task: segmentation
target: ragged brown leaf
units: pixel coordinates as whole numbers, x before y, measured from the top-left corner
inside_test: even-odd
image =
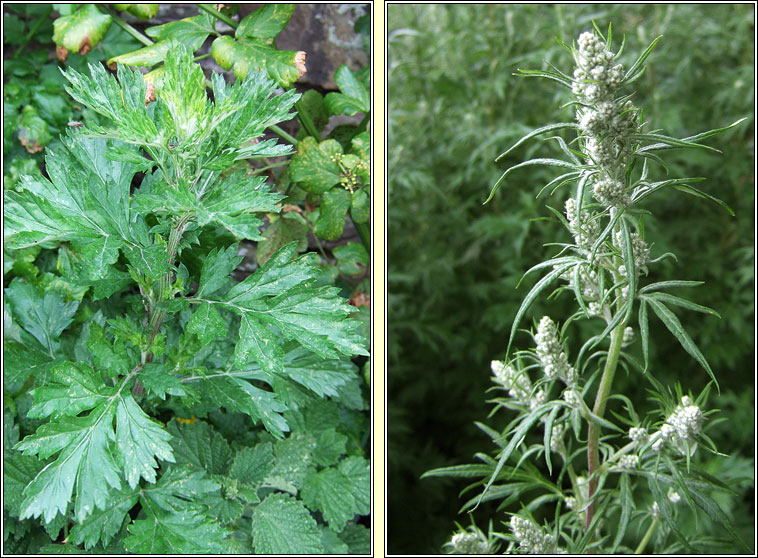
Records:
[[[295,56],[294,61],[295,67],[298,71],[298,79],[302,77],[308,71],[305,64],[306,58],[306,52],[302,51],[298,51]]]
[[[370,295],[363,292],[358,291],[353,294],[349,301],[349,304],[358,308],[364,306],[370,309]]]
[[[82,55],[86,55],[92,48],[89,35],[85,35],[80,44],[79,45],[79,49],[78,53]]]
[[[150,102],[156,101],[156,90],[154,84],[148,81],[145,96],[145,105],[146,109]]]
[[[66,61],[68,56],[68,51],[65,47],[61,46],[57,46],[56,49],[56,55],[60,62],[65,64]]]

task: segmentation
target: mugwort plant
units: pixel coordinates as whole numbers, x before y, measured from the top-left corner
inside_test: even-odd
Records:
[[[212,74],[210,99],[203,70],[183,43],[171,42],[163,69],[163,79],[152,91],[142,74],[119,64],[114,77],[101,64],[90,64],[88,75],[69,67],[63,74],[69,95],[103,119],[71,128],[46,158],[46,175],[23,175],[17,189],[4,192],[4,241],[28,271],[12,278],[4,292],[4,551],[13,554],[65,553],[148,554],[369,554],[370,472],[363,379],[352,357],[369,355],[367,341],[352,307],[323,274],[315,252],[298,256],[297,239],[271,250],[254,272],[237,281],[241,240],[263,245],[263,216],[282,213],[284,196],[238,161],[291,155],[293,147],[262,137],[266,128],[291,118],[299,95],[292,89],[281,94],[265,73],[254,70],[230,86],[221,74]],[[33,263],[44,270],[36,280]]]
[[[550,65],[550,70],[520,71],[515,75],[547,78],[571,90],[576,121],[542,126],[518,140],[502,157],[538,135],[568,130],[577,134],[569,144],[560,136],[553,137],[566,158],[535,158],[507,169],[492,189],[488,202],[511,172],[530,165],[550,165],[566,170],[539,192],[575,185],[562,213],[549,207],[569,233],[569,242],[557,243],[558,253],[525,273],[547,272],[527,294],[512,324],[505,359],[492,361],[493,382],[504,394],[493,401],[496,407],[517,413],[502,432],[480,425],[498,447],[493,457],[478,453],[481,463],[436,469],[424,476],[455,476],[479,479],[467,489],[479,491],[463,507],[471,512],[484,501],[502,501],[498,511],[521,503],[520,511],[499,517],[502,528],[486,535],[475,526],[459,530],[446,545],[453,553],[529,553],[534,554],[644,552],[655,535],[654,552],[697,552],[705,544],[717,544],[714,537],[685,533],[680,523],[686,507],[709,516],[733,542],[747,549],[713,495],[731,488],[697,466],[696,451],[719,453],[705,431],[713,412],[706,407],[709,390],[719,384],[708,362],[671,308],[677,307],[718,317],[717,312],[671,293],[703,284],[695,280],[646,281],[650,267],[673,254],[658,255],[645,233],[643,201],[672,189],[717,203],[733,215],[728,205],[693,186],[704,178],[671,178],[655,181],[650,170],[658,164],[669,172],[659,153],[675,148],[717,151],[700,142],[743,122],[680,139],[647,129],[641,110],[634,105],[628,86],[644,74],[644,64],[661,37],[656,38],[627,70],[618,61],[625,45],[612,52],[612,27],[605,36],[599,29],[581,34],[570,50],[577,66],[571,76]],[[654,314],[712,380],[706,386],[663,386],[649,366],[649,313]],[[562,320],[546,315],[534,324],[532,349],[511,351],[512,342],[533,301],[558,282],[555,296],[567,291],[576,301],[576,311]],[[613,379],[619,367],[641,377],[658,408],[644,416],[626,394],[613,392]],[[573,326],[586,319],[597,331],[571,356],[568,341]],[[642,362],[631,351],[641,344]]]

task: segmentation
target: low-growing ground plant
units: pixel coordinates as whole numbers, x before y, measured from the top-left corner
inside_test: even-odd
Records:
[[[519,76],[547,78],[571,90],[577,121],[541,126],[515,143],[503,156],[535,137],[549,133],[565,157],[529,159],[506,170],[492,189],[488,202],[511,173],[535,164],[563,168],[563,173],[546,184],[539,193],[574,187],[562,211],[549,208],[567,230],[569,240],[551,244],[558,252],[524,274],[544,273],[526,296],[513,322],[504,360],[491,361],[495,389],[506,393],[494,399],[495,409],[516,414],[502,432],[479,423],[498,448],[493,455],[477,454],[480,463],[436,469],[424,475],[474,478],[464,509],[472,513],[482,502],[499,502],[498,515],[492,517],[486,534],[475,525],[460,527],[445,547],[454,553],[640,553],[710,552],[724,547],[753,552],[740,538],[718,502],[733,489],[698,466],[705,451],[723,457],[707,433],[718,411],[708,407],[709,394],[719,379],[673,309],[704,313],[708,319],[718,319],[717,312],[681,297],[681,291],[703,284],[695,278],[654,282],[646,280],[650,267],[674,254],[656,254],[654,239],[645,236],[645,217],[650,214],[639,203],[673,190],[715,203],[731,214],[729,206],[694,186],[704,178],[655,177],[660,170],[669,171],[660,153],[673,149],[712,150],[703,141],[742,122],[681,139],[670,137],[646,123],[628,85],[640,78],[659,37],[626,69],[618,61],[625,43],[613,53],[611,26],[605,36],[599,29],[581,34],[571,50],[577,67],[571,76],[554,67],[539,71],[519,70]],[[710,379],[705,385],[693,385],[687,370],[674,385],[662,385],[649,363],[650,346],[656,342],[649,334],[649,320],[655,315]],[[531,327],[532,348],[512,351],[511,346],[533,302],[554,287],[549,297],[570,296],[576,301],[576,312],[561,319],[544,315]],[[634,400],[613,390],[613,380],[619,369],[647,384],[648,401]],[[687,515],[709,519],[719,532],[692,532],[682,528]],[[596,325],[594,336],[581,340],[572,339],[584,319]],[[570,140],[562,135],[566,129],[576,134]]]
[[[4,192],[5,245],[10,251],[43,248],[15,271],[4,293],[4,551],[11,553],[82,552],[179,554],[196,553],[369,553],[369,535],[365,518],[370,512],[366,383],[350,357],[369,354],[363,327],[311,252],[297,257],[297,241],[275,248],[253,273],[239,281],[238,240],[262,242],[262,215],[280,213],[284,198],[262,177],[234,164],[241,159],[290,156],[293,148],[261,137],[265,129],[290,118],[299,96],[292,89],[275,95],[276,85],[264,72],[252,71],[232,86],[219,74],[211,76],[212,100],[208,98],[204,73],[182,42],[169,43],[160,81],[152,91],[141,73],[120,65],[113,77],[98,63],[85,72],[65,70],[66,90],[77,103],[100,115],[102,122],[71,127],[46,157],[46,175],[24,175],[15,189]]]

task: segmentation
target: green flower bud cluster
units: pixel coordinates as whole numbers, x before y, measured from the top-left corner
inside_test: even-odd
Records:
[[[561,554],[566,552],[556,548],[554,537],[549,534],[530,520],[517,515],[511,517],[510,526],[516,541],[519,545],[520,550],[524,553],[529,554]]]
[[[600,175],[595,181],[593,191],[595,198],[603,204],[610,207],[626,207],[632,202],[626,190],[623,180]]]
[[[622,347],[627,347],[633,343],[635,338],[634,330],[631,326],[627,326],[624,330],[622,342]]]
[[[628,136],[636,131],[638,125],[637,110],[629,99],[616,99],[614,95],[623,82],[624,72],[620,64],[613,65],[615,55],[607,49],[605,44],[592,33],[586,32],[580,35],[575,56],[577,67],[574,73],[572,90],[580,103],[576,116],[584,141],[587,158],[599,169],[594,179],[593,190],[596,199],[608,207],[626,207],[631,203],[624,181],[625,159],[631,155],[631,143]]]
[[[461,533],[456,533],[448,544],[453,547],[453,552],[460,554],[490,554],[491,550],[489,544],[480,538],[477,534],[468,532],[459,532]]]
[[[585,249],[590,249],[601,232],[599,223],[595,220],[590,219],[590,212],[586,210],[581,210],[581,224],[579,219],[579,215],[576,208],[576,201],[572,198],[567,198],[565,205],[566,217],[578,247]]]
[[[677,406],[661,427],[659,431],[652,436],[653,442],[652,449],[655,451],[661,451],[667,442],[672,443],[681,453],[685,454],[688,448],[693,448],[690,444],[694,439],[702,430],[702,424],[704,417],[702,412],[698,406],[693,404],[691,400],[688,396],[683,396],[681,402],[681,404]]]
[[[644,242],[638,233],[631,233],[631,237],[632,251],[635,269],[639,275],[640,271],[647,271],[647,265],[650,261],[650,250],[646,242]],[[617,231],[615,235],[615,242],[617,247],[621,248],[624,244],[622,231]],[[620,266],[618,271],[623,276],[627,275],[625,266]]]
[[[509,390],[509,395],[518,403],[528,407],[530,403],[532,389],[532,385],[526,372],[521,370],[516,370],[513,366],[505,364],[503,361],[491,361],[491,368],[496,382]]]
[[[579,47],[576,57],[577,68],[574,72],[574,80],[572,91],[577,97],[589,103],[595,103],[607,99],[612,96],[616,89],[622,82],[624,74],[621,64],[613,65],[615,56],[607,50],[604,42],[600,40],[591,32],[584,32],[579,37],[577,42]]]
[[[565,431],[565,426],[560,423],[553,425],[551,433],[550,448],[552,452],[563,455],[566,453],[566,449],[563,438]]]
[[[632,427],[629,431],[628,437],[633,441],[640,443],[644,443],[647,439],[647,433],[645,429],[641,427]]]
[[[639,466],[639,457],[636,455],[625,455],[620,457],[618,464],[619,469],[637,469]]]
[[[547,316],[543,316],[538,326],[538,330],[534,337],[537,344],[536,351],[537,355],[544,370],[545,376],[549,379],[559,378],[565,382],[567,386],[572,387],[576,384],[577,376],[575,369],[569,365],[567,356],[559,340],[556,324]]]

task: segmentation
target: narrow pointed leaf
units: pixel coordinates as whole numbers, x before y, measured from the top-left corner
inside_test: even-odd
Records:
[[[638,71],[643,65],[645,61],[649,56],[652,52],[658,42],[662,38],[661,34],[660,36],[656,37],[646,49],[635,61],[628,69],[624,78],[624,81],[626,81],[633,78]]]
[[[647,302],[659,318],[687,352],[706,370],[718,388],[718,382],[706,359],[684,329],[675,314],[668,309],[665,305],[658,300],[647,298]]]
[[[721,317],[716,311],[670,294],[666,293],[653,292],[645,296],[645,298],[657,300],[663,303],[667,303],[669,305],[676,305],[691,310],[715,316],[719,318]]]
[[[622,541],[626,532],[634,505],[632,493],[630,484],[629,475],[622,474],[620,478],[620,493],[619,498],[621,502],[621,513],[618,526],[610,552],[611,554],[615,554],[618,547]]]
[[[719,152],[717,149],[704,145],[663,135],[664,134],[644,133],[640,133],[636,134],[630,134],[629,138],[634,140],[643,141],[652,141],[659,142],[665,145],[673,147],[685,147],[683,148],[691,147],[700,148],[712,151]],[[653,149],[648,148],[648,152]]]
[[[535,70],[528,70],[518,69],[518,70],[516,75],[526,77],[542,77],[550,79],[557,82],[566,87],[571,88],[571,82],[568,80],[555,73],[551,72]]]
[[[720,206],[732,216],[736,216],[734,210],[727,204],[721,200],[702,191],[688,184],[678,184],[673,186],[676,189],[685,193],[704,199],[708,200]]]
[[[544,126],[530,132],[517,141],[517,142],[504,152],[499,155],[495,160],[497,162],[513,150],[531,138],[550,131],[569,128],[577,129],[578,125],[574,123],[557,123]]]
[[[639,320],[640,334],[643,354],[644,362],[644,370],[646,371],[648,367],[649,357],[649,332],[647,312],[647,304],[643,297],[640,304],[639,315],[638,322]]]
[[[477,507],[495,481],[503,467],[514,451],[522,442],[526,434],[537,420],[554,406],[549,403],[534,410],[521,421],[521,423],[511,435],[510,441],[499,457],[497,465],[486,484],[479,498]]]
[[[562,264],[548,274],[539,281],[533,287],[523,300],[512,325],[506,354],[510,354],[510,347],[515,333],[522,318],[533,302],[542,291],[553,281],[561,275],[568,269],[572,264]]]
[[[673,287],[696,287],[705,283],[701,281],[673,280],[669,281],[665,281],[653,283],[642,287],[639,291],[640,294],[644,294],[650,292]]]
[[[532,159],[518,164],[511,167],[504,172],[492,188],[490,193],[484,204],[488,203],[492,198],[509,173],[514,170],[522,167],[536,165],[543,165],[563,167],[575,170],[579,167],[575,164],[560,160],[547,158],[540,158],[538,159]]]

